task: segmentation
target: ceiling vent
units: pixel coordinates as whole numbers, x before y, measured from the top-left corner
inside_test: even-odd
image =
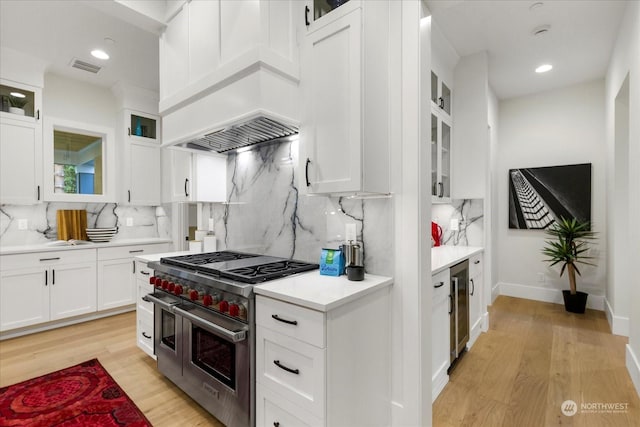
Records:
[[[102,67],[74,58],[71,63],[71,67],[75,68],[96,74],[100,71]]]

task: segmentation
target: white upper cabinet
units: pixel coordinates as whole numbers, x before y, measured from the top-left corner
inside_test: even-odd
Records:
[[[0,116],[0,203],[29,205],[37,203],[42,200],[43,193],[42,182],[42,124],[40,118],[40,109],[42,92],[40,88],[0,79],[0,94],[2,101],[2,109]],[[26,103],[22,108],[12,107],[10,101],[11,93],[24,94]]]
[[[161,178],[160,117],[131,110],[124,110],[123,118],[125,126],[124,137],[124,143],[122,147],[123,170],[122,203],[134,205],[156,206],[161,204]]]
[[[163,174],[163,186],[165,190],[165,202],[226,202],[226,156],[191,152],[187,150],[169,148],[164,150],[163,157],[164,170],[169,172]]]
[[[317,2],[308,2],[305,18],[309,23],[301,50],[302,73],[301,84],[303,96],[302,110],[303,117],[300,133],[301,185],[308,193],[331,194],[389,193],[390,189],[389,178],[389,62],[388,35],[389,5],[384,2],[361,2],[353,0],[318,17]],[[311,10],[315,10],[313,21],[311,17]]]

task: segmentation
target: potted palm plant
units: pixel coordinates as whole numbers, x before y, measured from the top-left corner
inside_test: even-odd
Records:
[[[562,218],[545,231],[553,239],[544,241],[546,245],[541,252],[548,257],[545,261],[549,262],[551,266],[562,264],[560,277],[567,271],[569,278],[570,290],[563,290],[563,296],[566,311],[577,313],[584,313],[586,305],[588,294],[576,290],[576,274],[581,275],[576,264],[595,265],[586,261],[593,258],[586,255],[589,248],[589,242],[595,239],[595,232],[591,231],[591,222],[582,222],[574,218],[568,219]]]

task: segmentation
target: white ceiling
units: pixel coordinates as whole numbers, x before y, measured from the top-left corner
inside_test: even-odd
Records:
[[[112,1],[94,0],[64,1],[0,0],[0,45],[7,47],[41,59],[50,64],[47,71],[103,86],[110,87],[119,82],[158,92],[159,82],[158,36],[152,32],[143,30],[115,16],[123,7]],[[104,47],[104,37],[115,39],[115,45],[107,48],[111,57],[108,61],[101,61],[92,57],[89,52],[96,47]],[[69,65],[73,58],[105,67],[96,75],[70,67]]]
[[[615,39],[627,2],[621,1],[542,0],[543,6],[532,11],[528,8],[537,0],[425,0],[435,22],[460,56],[486,50],[489,55],[490,84],[500,100],[604,77]],[[97,0],[56,1],[0,0],[0,44],[45,60],[50,64],[49,71],[111,88],[118,81],[157,92],[159,83],[158,50],[158,29],[146,31],[131,24],[124,7],[113,1]],[[105,36],[117,41],[111,49],[111,60],[103,62],[89,56],[90,49],[104,45]],[[69,67],[72,57],[105,67],[96,75]],[[534,67],[545,62],[553,63],[554,69],[547,74],[535,74]],[[543,36],[533,37],[530,31],[543,24],[551,25],[550,31]]]
[[[596,1],[567,0],[425,0],[433,20],[460,56],[464,56],[486,50],[489,57],[489,82],[498,98],[505,99],[561,87],[604,77],[627,2],[610,0]],[[550,63],[554,67],[552,71],[542,74],[535,73],[534,69],[542,63]],[[531,30],[542,25],[549,25],[550,29],[546,34],[534,37]],[[541,7],[529,10],[534,3],[544,3]]]

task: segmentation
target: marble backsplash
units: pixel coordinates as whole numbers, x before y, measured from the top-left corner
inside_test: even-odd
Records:
[[[464,246],[484,246],[484,216],[483,212],[484,204],[482,199],[463,199],[459,200],[452,200],[452,204],[432,204],[432,220],[442,227],[443,233],[443,245]],[[457,219],[459,223],[458,230],[451,230],[451,219]]]
[[[214,218],[214,231],[217,238],[218,250],[231,249],[318,262],[322,248],[336,248],[345,241],[345,224],[356,224],[357,240],[363,243],[365,268],[368,273],[393,276],[393,240],[392,199],[388,197],[362,199],[305,195],[298,185],[298,142],[294,141],[257,146],[248,151],[227,154],[227,178],[228,204],[203,204],[203,218]],[[136,207],[113,204],[59,203],[52,202],[32,206],[0,205],[0,246],[8,246],[43,243],[57,238],[56,213],[57,209],[86,209],[88,214],[88,228],[119,226],[114,241],[121,239],[157,237],[171,238],[171,221],[163,207]],[[18,230],[18,219],[28,219],[28,230]],[[126,227],[126,218],[132,218],[134,226]]]
[[[213,218],[219,249],[227,248],[291,258],[318,263],[322,248],[337,248],[345,239],[345,226],[350,223],[356,225],[357,239],[363,243],[365,268],[368,273],[393,276],[393,242],[392,201],[389,197],[361,199],[304,195],[299,186],[297,141],[258,146],[248,151],[229,154],[227,159],[228,187],[228,203],[223,205],[213,204],[206,206],[203,215]]]
[[[57,239],[57,233],[56,214],[57,210],[74,209],[83,209],[87,211],[87,228],[113,227],[118,226],[118,232],[111,241],[144,238],[171,238],[171,223],[163,207],[122,206],[111,203],[74,203],[47,202],[36,205],[25,206],[15,205],[0,205],[0,246],[14,246],[44,243]],[[20,219],[27,219],[27,230],[20,230],[18,224]],[[126,226],[126,218],[131,218],[133,226]]]

